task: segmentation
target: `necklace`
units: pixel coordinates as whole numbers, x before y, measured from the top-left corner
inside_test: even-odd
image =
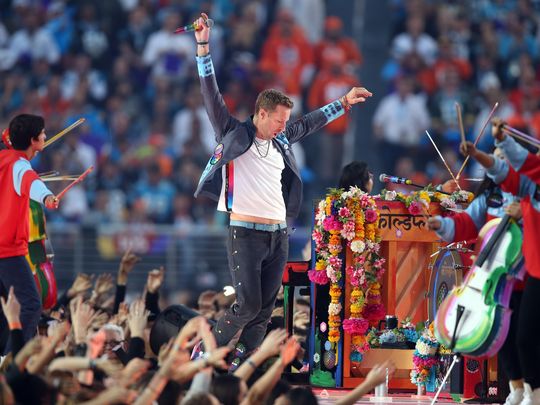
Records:
[[[266,158],[268,156],[269,152],[270,145],[271,141],[270,140],[266,141],[262,141],[260,142],[256,139],[254,139],[254,144],[255,144],[258,155],[262,158]],[[264,143],[266,143],[267,149],[266,147],[266,152],[263,154],[261,151],[262,148],[264,148]],[[260,148],[261,146],[261,150]]]

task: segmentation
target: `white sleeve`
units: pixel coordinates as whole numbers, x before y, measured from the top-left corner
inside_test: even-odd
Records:
[[[13,186],[16,193],[21,197],[21,191],[22,183],[24,175],[27,171],[32,170],[32,168],[29,161],[23,159],[19,159],[13,166]],[[44,202],[44,198],[48,195],[52,195],[53,194],[45,185],[41,180],[34,180],[30,187],[30,198],[35,201],[42,203]]]

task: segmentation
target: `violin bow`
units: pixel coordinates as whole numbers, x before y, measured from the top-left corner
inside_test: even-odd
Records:
[[[58,201],[72,188],[77,184],[81,182],[93,171],[94,168],[95,167],[91,166],[87,169],[71,183],[58,194],[56,196],[56,200]]]
[[[80,125],[86,121],[86,119],[84,118],[80,118],[75,122],[49,139],[44,143],[44,148],[48,146],[62,137],[72,130]]]
[[[52,171],[43,172],[38,174],[38,176],[42,179],[44,179],[50,177],[58,176],[60,175],[59,171],[52,170]]]
[[[62,176],[57,176],[41,177],[41,180],[44,182],[65,181],[72,181],[78,179],[78,176],[74,175],[66,175]]]
[[[457,186],[460,191],[462,189],[461,188],[456,177],[455,177],[440,151],[428,131],[426,130],[425,132],[433,145],[438,154],[447,170],[451,176],[453,180]]]
[[[474,145],[476,147],[483,134],[493,115],[499,104],[497,101],[488,115],[488,116],[480,132],[475,140]],[[467,155],[465,159],[456,176],[456,179],[459,179],[470,157],[470,155]]]

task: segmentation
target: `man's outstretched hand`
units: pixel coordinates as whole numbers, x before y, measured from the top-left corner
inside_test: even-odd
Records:
[[[366,101],[367,98],[372,96],[372,93],[365,88],[363,87],[354,87],[346,94],[345,98],[348,104],[353,105],[362,102]]]

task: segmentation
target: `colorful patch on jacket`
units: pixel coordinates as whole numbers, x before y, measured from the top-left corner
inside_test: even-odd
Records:
[[[207,164],[200,178],[199,183],[200,184],[205,178],[211,170],[214,165],[223,157],[223,144],[220,143],[215,147],[213,155],[212,155]]]

